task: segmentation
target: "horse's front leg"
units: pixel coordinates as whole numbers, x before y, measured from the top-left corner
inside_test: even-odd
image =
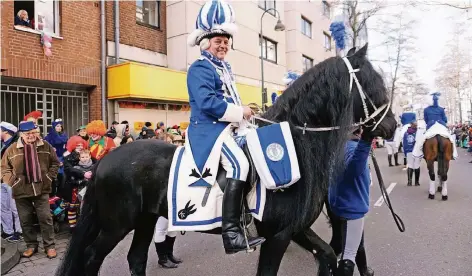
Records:
[[[278,271],[283,257],[289,244],[291,240],[291,234],[288,230],[284,230],[271,237],[266,239],[266,241],[262,244],[259,259],[257,274],[257,276],[277,276]]]
[[[337,266],[337,258],[335,253],[332,247],[318,236],[311,228],[310,228],[302,232],[297,234],[293,236],[293,241],[299,245],[303,248],[312,253],[318,261],[319,264],[318,269],[318,276],[332,276]]]
[[[435,177],[436,177],[434,169],[434,161],[432,160],[428,160],[427,162],[427,166],[428,172],[430,179],[429,191],[429,195],[428,198],[430,199],[434,199],[435,197],[436,188]]]

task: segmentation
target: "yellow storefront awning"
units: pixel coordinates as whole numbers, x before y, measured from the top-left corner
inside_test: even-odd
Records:
[[[186,83],[186,72],[177,71],[161,67],[132,62],[128,62],[110,66],[107,68],[108,78],[107,89],[108,95],[108,99],[129,99],[129,98],[158,100],[178,102],[188,102],[188,95]],[[242,100],[243,104],[255,103],[260,106],[262,105],[262,97],[260,87],[237,83],[237,88]]]

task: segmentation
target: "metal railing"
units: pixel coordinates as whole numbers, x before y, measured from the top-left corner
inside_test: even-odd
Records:
[[[52,121],[57,118],[63,118],[65,130],[69,136],[75,135],[76,130],[78,127],[87,123],[89,115],[88,106],[89,108],[88,91],[67,90],[17,85],[1,85],[1,96],[0,100],[1,104],[0,115],[0,119],[16,125],[23,120],[24,116],[30,112],[36,110],[44,112],[42,118],[38,122],[42,134],[45,136],[52,126]]]

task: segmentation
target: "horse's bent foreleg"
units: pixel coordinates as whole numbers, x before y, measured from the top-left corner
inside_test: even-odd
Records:
[[[331,276],[332,272],[331,271],[336,269],[337,263],[337,258],[335,252],[332,247],[323,240],[310,228],[299,234],[294,235],[292,239],[295,242],[303,248],[312,253],[318,261],[319,264],[318,269],[318,276]]]
[[[130,230],[117,230],[113,232],[106,232],[101,230],[98,236],[92,244],[86,248],[85,253],[85,266],[86,276],[94,276],[98,275],[101,266],[105,258],[115,247],[126,235]]]
[[[151,243],[154,231],[154,229],[157,219],[157,215],[150,213],[145,213],[141,214],[136,222],[136,226],[134,234],[133,239],[127,258],[129,265],[130,272],[132,276],[145,276],[148,256],[149,247]]]
[[[278,271],[283,257],[288,246],[291,240],[291,234],[287,231],[282,231],[272,237],[266,239],[266,241],[262,244],[259,259],[257,274],[257,276],[277,276]]]
[[[436,190],[435,176],[436,177],[434,169],[434,161],[430,160],[428,160],[427,163],[428,173],[430,178],[429,193],[429,199],[434,199]]]

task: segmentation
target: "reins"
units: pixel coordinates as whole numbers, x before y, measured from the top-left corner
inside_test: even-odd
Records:
[[[375,154],[373,150],[372,149],[370,153],[379,184],[380,190],[385,203],[389,209],[396,224],[400,232],[405,232],[405,227],[404,223],[400,217],[394,212],[388,193],[386,190],[382,176],[380,170]]]

